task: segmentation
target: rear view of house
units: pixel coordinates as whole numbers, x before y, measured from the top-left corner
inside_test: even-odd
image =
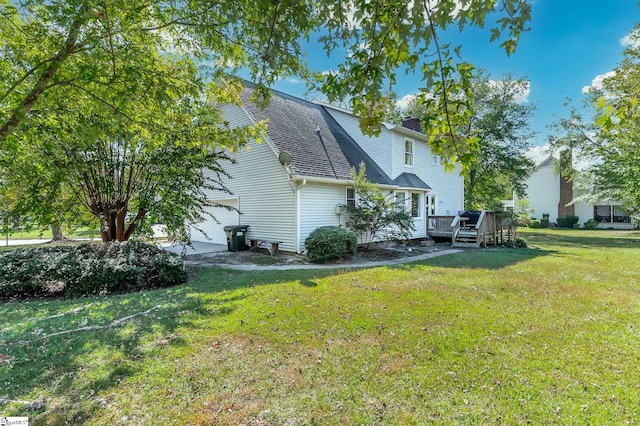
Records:
[[[221,223],[210,219],[199,225],[211,239],[196,230],[192,232],[192,240],[226,243],[224,225],[250,225],[245,238],[267,241],[279,241],[281,250],[300,253],[305,250],[304,241],[311,232],[321,226],[344,226],[346,222],[344,206],[355,203],[357,195],[354,190],[350,172],[365,164],[367,179],[405,204],[406,209],[411,212],[416,228],[412,238],[424,238],[426,234],[426,217],[430,214],[456,214],[463,207],[463,180],[459,172],[445,173],[437,157],[433,156],[426,142],[426,135],[404,127],[383,123],[379,137],[364,137],[358,128],[358,119],[347,111],[323,104],[310,102],[274,90],[268,107],[261,109],[250,101],[252,87],[249,83],[242,96],[243,106],[227,105],[221,107],[225,120],[236,126],[251,124],[266,119],[269,126],[261,144],[251,140],[247,148],[233,154],[237,163],[221,163],[224,168],[233,178],[223,181],[233,194],[212,191],[208,195],[211,200],[237,208],[241,212],[212,207],[210,211]]]

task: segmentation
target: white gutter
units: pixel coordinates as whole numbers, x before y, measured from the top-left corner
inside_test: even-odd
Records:
[[[305,181],[321,183],[327,183],[341,185],[354,185],[355,183],[353,180],[329,178],[299,175],[295,175],[291,177],[292,181],[297,182]],[[395,189],[400,188],[396,185],[373,184],[379,188],[390,189]]]

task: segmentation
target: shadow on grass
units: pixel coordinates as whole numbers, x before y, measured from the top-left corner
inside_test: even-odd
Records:
[[[606,231],[588,231],[576,230],[574,231],[564,231],[556,233],[548,232],[526,232],[525,237],[531,244],[543,246],[548,246],[550,245],[571,248],[591,248],[595,249],[606,248],[640,248],[640,233],[636,232],[625,231],[625,233]]]
[[[215,269],[204,269],[186,285],[137,293],[78,299],[53,300],[0,304],[0,374],[2,378],[0,397],[16,401],[29,401],[44,397],[44,406],[33,413],[26,404],[0,405],[0,414],[7,416],[29,416],[35,423],[44,422],[49,424],[88,423],[106,401],[100,397],[108,395],[124,381],[141,373],[145,368],[145,362],[170,348],[190,345],[181,334],[183,329],[196,328],[209,319],[222,318],[234,312],[240,303],[251,297],[251,293],[241,291],[252,287],[296,281],[307,287],[318,286],[315,280],[336,273],[328,270],[314,271],[243,272]],[[63,403],[47,404],[50,399],[63,399]],[[116,321],[131,315],[139,315],[120,323]],[[72,331],[64,334],[53,335],[62,331]]]
[[[486,269],[497,270],[540,257],[552,255],[560,255],[557,251],[532,248],[489,248],[485,249],[466,249],[462,252],[411,263],[397,265],[396,268],[403,269],[410,269],[417,266],[428,266],[463,269]]]

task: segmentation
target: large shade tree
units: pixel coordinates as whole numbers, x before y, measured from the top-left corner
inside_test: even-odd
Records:
[[[448,45],[443,37],[448,28],[491,25],[491,40],[499,40],[506,53],[512,53],[520,35],[525,30],[531,9],[525,0],[423,1],[378,0],[334,1],[209,0],[148,2],[140,0],[0,0],[0,148],[9,159],[28,155],[62,171],[68,188],[101,220],[108,239],[128,238],[131,228],[126,221],[150,215],[150,200],[161,201],[179,215],[181,207],[159,192],[162,185],[150,186],[157,193],[123,191],[127,205],[124,214],[119,201],[106,202],[108,214],[86,195],[88,191],[111,191],[109,184],[89,186],[85,174],[105,165],[94,161],[102,155],[124,158],[138,173],[141,159],[154,158],[154,151],[175,153],[176,157],[162,159],[153,175],[163,175],[159,168],[180,162],[179,155],[191,155],[198,149],[208,153],[219,153],[221,148],[238,148],[250,137],[257,136],[256,129],[238,129],[239,134],[231,134],[218,114],[203,112],[207,103],[237,102],[237,85],[229,76],[241,69],[248,70],[251,79],[259,83],[255,100],[268,102],[267,86],[283,76],[299,75],[333,100],[347,100],[356,113],[362,116],[362,128],[369,132],[379,131],[378,125],[394,101],[393,87],[398,72],[417,71],[424,85],[443,99],[445,106],[433,133],[435,149],[447,159],[458,160],[468,151],[468,140],[455,134],[453,124],[465,113],[448,105],[457,103],[448,93],[467,89],[471,66],[458,59],[459,48]],[[304,62],[305,46],[317,36],[327,53],[343,58],[334,70],[309,70]],[[144,201],[144,208],[129,210],[131,200]],[[216,164],[183,161],[196,167]],[[141,181],[130,179],[129,183],[137,188]],[[112,195],[94,194],[105,201]],[[117,160],[110,168],[123,169]],[[130,172],[118,172],[118,180]],[[191,185],[201,184],[193,177]],[[2,166],[11,168],[11,160]],[[228,84],[209,84],[224,81]]]
[[[554,125],[555,133],[549,138],[553,149],[572,149],[574,156],[582,159],[583,167],[579,172],[568,170],[564,172],[572,177],[579,187],[585,189],[582,198],[588,201],[618,200],[622,201],[627,211],[634,215],[640,215],[640,164],[637,160],[640,152],[640,66],[640,26],[631,35],[632,43],[624,52],[624,58],[620,65],[602,81],[602,86],[591,88],[588,95],[588,103],[594,110],[593,119],[586,118],[574,108],[569,117],[561,119]]]
[[[492,209],[499,205],[500,201],[511,197],[514,190],[521,198],[525,196],[525,181],[534,165],[526,156],[535,135],[530,126],[530,122],[536,107],[527,101],[528,82],[523,79],[516,79],[508,75],[500,79],[493,80],[488,73],[480,72],[472,76],[469,99],[471,108],[467,117],[460,121],[454,130],[457,135],[474,142],[469,152],[473,156],[463,164],[462,170],[465,180],[465,207],[473,209]],[[442,104],[430,95],[414,97],[402,114],[420,118],[425,125],[434,115],[434,108],[441,108]]]

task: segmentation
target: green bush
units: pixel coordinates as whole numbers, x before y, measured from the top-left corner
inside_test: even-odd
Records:
[[[540,220],[540,228],[548,228],[549,226],[550,221],[549,221],[548,217]]]
[[[357,248],[357,237],[353,232],[345,228],[333,226],[326,226],[315,229],[305,240],[305,244],[309,260],[315,263],[323,263],[329,260],[339,258],[349,252],[355,255]]]
[[[584,222],[583,227],[585,229],[592,230],[597,228],[598,224],[598,222],[593,219],[589,219],[588,221]]]
[[[362,245],[367,249],[376,242],[385,240],[406,241],[412,238],[412,233],[416,228],[411,215],[404,201],[396,200],[394,194],[385,195],[379,188],[366,179],[366,167],[361,163],[357,174],[353,168],[351,174],[358,197],[354,205],[347,206],[347,225],[356,235]]]
[[[526,248],[528,247],[526,242],[527,241],[522,238],[516,238],[515,240],[506,242],[503,244],[507,247],[514,248]]]
[[[528,227],[531,228],[541,228],[541,222],[534,218],[533,218],[529,220]]]
[[[563,228],[574,228],[574,225],[578,223],[580,217],[576,216],[568,215],[570,216],[562,217],[558,217],[556,222],[558,227]]]
[[[187,277],[182,259],[155,246],[138,241],[130,241],[122,243],[114,242],[107,244],[88,244],[18,249],[0,254],[0,299],[4,300],[31,297],[44,297],[59,296],[74,297],[132,291],[184,283]]]
[[[519,248],[527,248],[527,244],[525,239],[521,238],[517,238],[514,243],[514,247]]]

